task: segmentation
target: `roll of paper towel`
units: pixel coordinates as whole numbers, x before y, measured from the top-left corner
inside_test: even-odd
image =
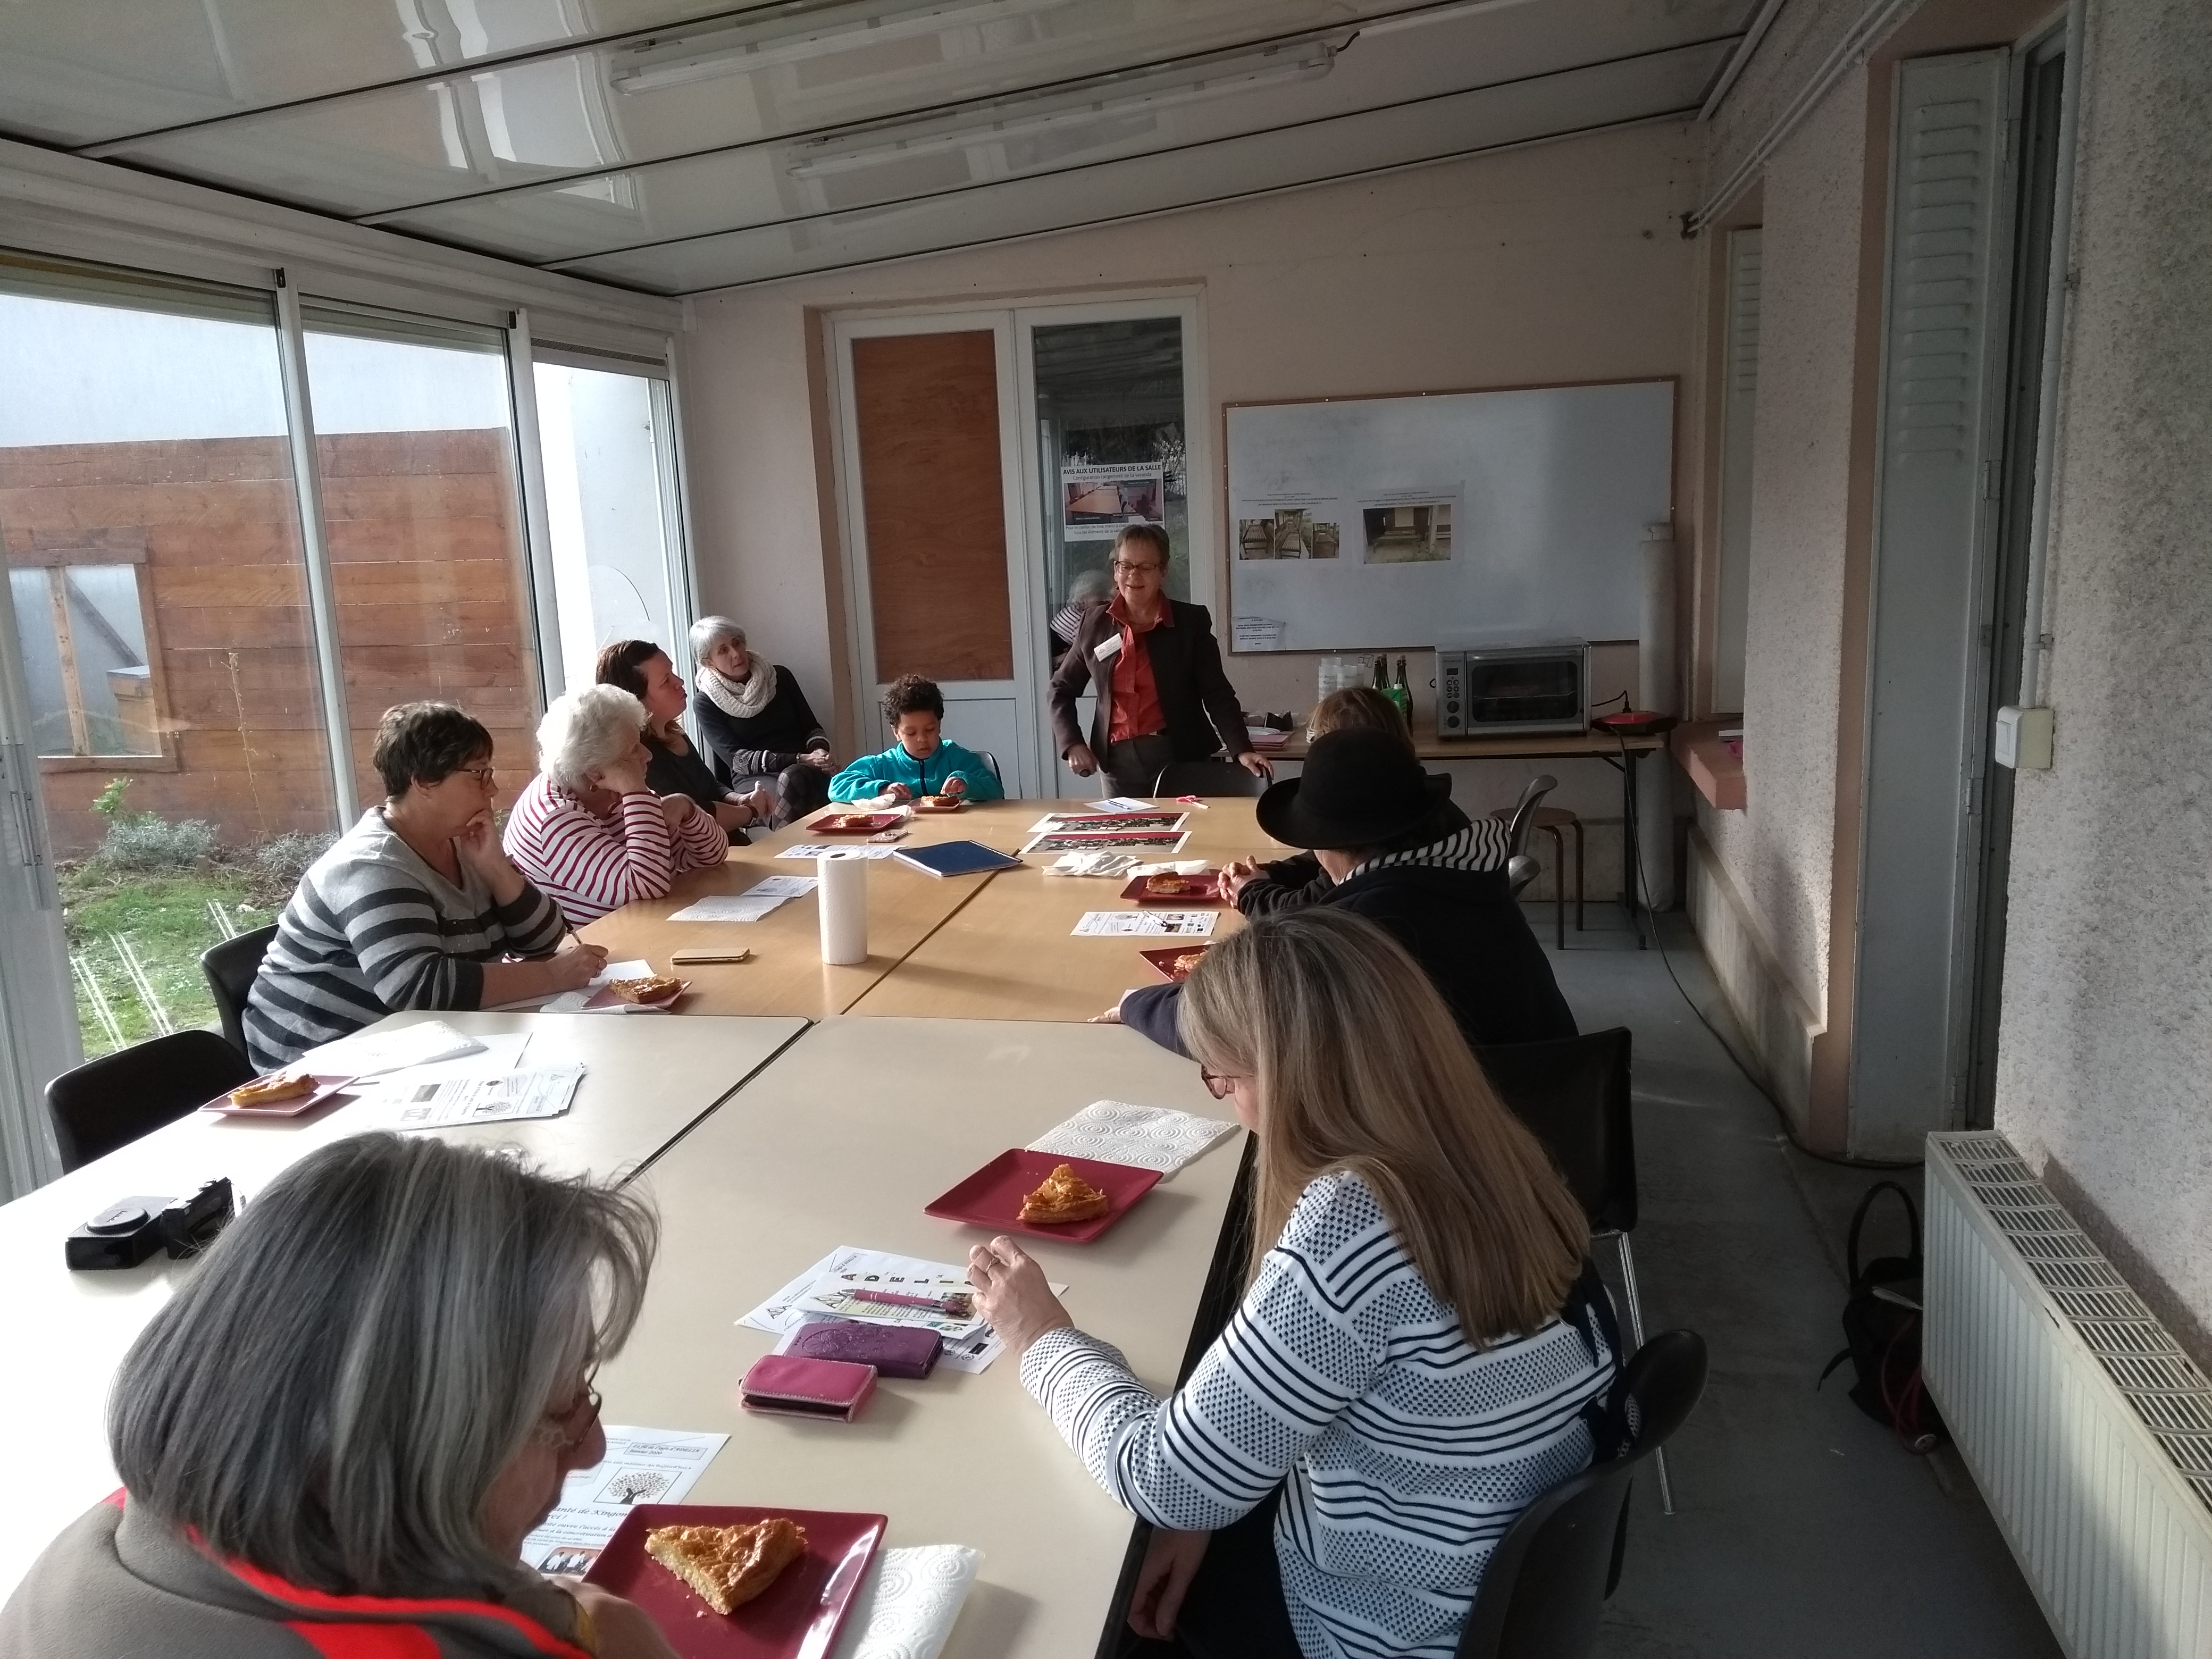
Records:
[[[867,956],[867,874],[870,860],[865,858],[827,855],[817,858],[817,896],[821,929],[821,955],[825,965],[849,965],[862,963]]]

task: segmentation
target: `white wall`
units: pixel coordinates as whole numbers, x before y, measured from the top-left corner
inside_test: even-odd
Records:
[[[698,298],[693,329],[682,338],[687,440],[703,607],[737,616],[759,647],[794,668],[822,714],[834,698],[814,435],[808,424],[807,309],[1025,300],[1175,286],[1200,289],[1212,421],[1224,402],[1692,374],[1693,255],[1673,216],[1693,204],[1696,139],[1669,125],[1581,139],[1111,228]],[[1306,710],[1314,700],[1316,655],[1231,659],[1230,668],[1248,707]],[[1618,818],[1618,783],[1593,766],[1565,769],[1564,802],[1594,817]],[[1475,805],[1517,791],[1522,768],[1486,787]],[[1593,853],[1593,891],[1609,890],[1613,859]],[[1202,495],[1208,511],[1221,512],[1218,479]],[[1678,487],[1678,514],[1693,505]]]
[[[1751,960],[1723,960],[1708,928],[1708,946],[1747,1026],[1789,1039],[1767,1053],[1773,1080],[1805,1129],[1803,1054],[1812,1033],[1826,1026],[1829,1004],[1838,735],[1854,386],[1858,370],[1861,198],[1866,163],[1867,77],[1850,74],[1776,154],[1766,173],[1758,398],[1754,419],[1744,701],[1746,810],[1719,812],[1700,804],[1698,826],[1747,915],[1740,916]],[[1761,1006],[1779,998],[1787,1012]]]
[[[2075,291],[2065,354],[2047,629],[2054,636],[2048,687],[2057,729],[2054,768],[2018,778],[1998,1087],[1998,1124],[2046,1170],[2168,1317],[2212,1328],[2212,745],[2198,715],[2212,699],[2212,24],[2200,0],[2098,0],[2093,4],[2075,196]]]

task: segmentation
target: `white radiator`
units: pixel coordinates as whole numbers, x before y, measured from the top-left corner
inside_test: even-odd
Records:
[[[1998,1133],[1936,1133],[1927,1139],[1924,1379],[2063,1649],[2074,1659],[2204,1659],[2212,1655],[2212,1384]]]

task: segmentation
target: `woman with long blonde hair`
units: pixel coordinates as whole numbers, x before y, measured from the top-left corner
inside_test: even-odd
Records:
[[[1492,1549],[1531,1499],[1587,1465],[1619,1357],[1609,1304],[1586,1259],[1588,1222],[1538,1141],[1500,1104],[1428,977],[1387,933],[1359,916],[1325,907],[1262,919],[1207,951],[1181,1003],[1182,1034],[1207,1085],[1259,1138],[1248,1292],[1230,1326],[1172,1398],[1154,1397],[1108,1343],[1075,1329],[1033,1260],[1006,1237],[974,1250],[969,1268],[991,1323],[1022,1355],[1022,1378],[1102,1485],[1156,1530],[1128,1615],[1139,1636],[1180,1638],[1198,1656],[1451,1656]]]

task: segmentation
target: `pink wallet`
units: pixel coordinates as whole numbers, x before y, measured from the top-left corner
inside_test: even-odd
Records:
[[[941,1335],[933,1330],[911,1326],[889,1326],[842,1320],[830,1320],[805,1324],[793,1338],[786,1352],[792,1355],[872,1365],[881,1376],[920,1380],[930,1376],[944,1346]]]
[[[874,1366],[790,1353],[763,1356],[747,1370],[741,1382],[740,1404],[748,1411],[848,1421],[856,1418],[875,1389],[877,1375]]]

